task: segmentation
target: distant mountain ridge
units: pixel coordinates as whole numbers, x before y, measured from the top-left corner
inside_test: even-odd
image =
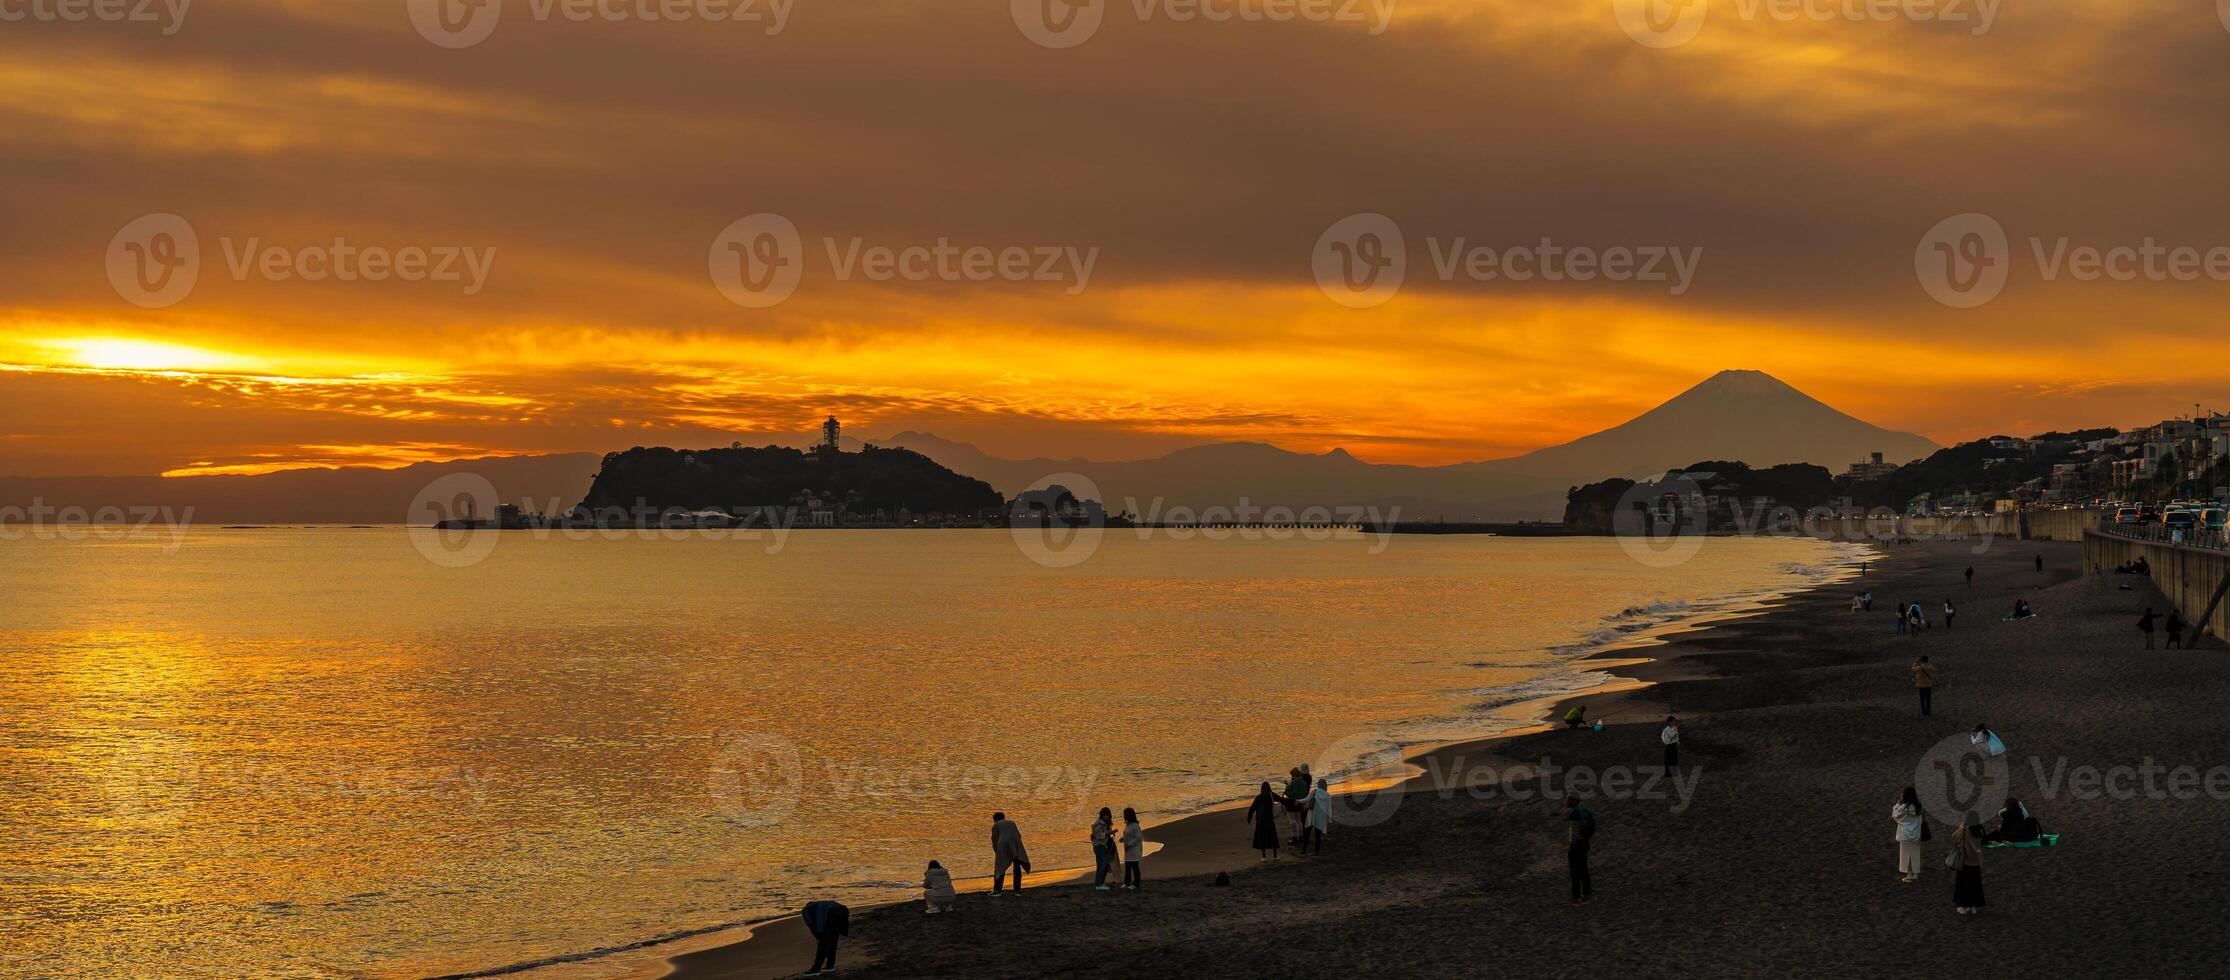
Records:
[[[1058,474],[1078,474],[1091,482],[1111,509],[1236,507],[1243,498],[1253,506],[1399,509],[1404,520],[1556,520],[1562,516],[1567,488],[1613,477],[1637,479],[1703,459],[1726,459],[1762,468],[1783,463],[1812,463],[1837,472],[1877,451],[1898,464],[1929,455],[1939,447],[1921,436],[1882,428],[1851,417],[1760,371],[1723,370],[1652,410],[1611,429],[1507,459],[1429,467],[1366,463],[1339,449],[1321,454],[1299,454],[1261,443],[1237,442],[1187,448],[1153,459],[1111,462],[1076,459],[1005,459],[926,433],[902,432],[885,442],[918,451],[958,471],[979,477],[1009,495]]]

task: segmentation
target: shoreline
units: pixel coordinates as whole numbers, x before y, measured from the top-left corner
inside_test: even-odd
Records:
[[[1490,710],[1518,726],[1493,733],[1397,746],[1400,757],[1362,770],[1379,775],[1337,780],[1336,798],[1386,792],[1408,794],[1449,789],[1435,777],[1450,771],[1440,763],[1447,759],[1500,758],[1491,747],[1553,730],[1555,721],[1572,703],[1590,703],[1591,721],[1619,717],[1627,708],[1597,714],[1596,704],[1629,705],[1631,695],[1667,680],[1619,673],[1661,663],[1661,658],[1641,653],[1673,647],[1684,637],[1774,613],[1793,600],[1856,580],[1860,563],[1879,565],[1889,557],[1868,541],[1829,540],[1821,543],[1857,548],[1858,552],[1830,555],[1825,578],[1766,596],[1742,599],[1734,606],[1644,628],[1632,636],[1587,651],[1571,661],[1576,672],[1603,678],[1584,689],[1529,698]],[[756,980],[797,975],[796,963],[811,959],[814,944],[797,913],[787,913],[736,925],[713,927],[621,948],[620,953],[659,949],[661,963],[632,966],[623,976],[629,980]],[[1257,866],[1248,849],[1226,846],[1238,840],[1225,821],[1244,810],[1245,799],[1226,801],[1147,827],[1147,867],[1158,881],[1221,872],[1235,873]],[[1031,873],[1025,880],[1029,889],[1083,885],[1093,870],[1087,867]],[[854,917],[902,913],[920,900],[902,898],[854,909]],[[961,895],[989,891],[989,876],[973,876],[953,881]],[[847,942],[845,956],[847,970],[875,960],[869,951]],[[1546,652],[1571,649],[1567,646],[1542,648]],[[610,955],[596,952],[572,960]]]

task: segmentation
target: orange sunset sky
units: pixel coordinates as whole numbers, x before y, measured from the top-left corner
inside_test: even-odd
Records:
[[[2230,402],[2224,282],[2046,280],[2028,244],[2230,246],[2230,33],[2213,3],[2188,0],[2026,0],[2002,5],[1991,28],[1929,20],[1774,20],[1717,0],[1693,42],[1656,49],[1628,37],[1608,0],[1399,0],[1387,22],[1183,22],[1115,2],[1088,43],[1056,50],[1027,39],[1005,0],[798,0],[778,34],[759,24],[537,20],[516,0],[484,43],[448,50],[420,36],[399,0],[202,0],[177,24],[1,23],[0,475],[195,473],[788,438],[833,412],[862,437],[921,429],[1010,456],[1130,457],[1239,438],[1384,462],[1443,463],[1507,456],[1616,424],[1723,368],[1760,368],[1864,420],[1948,442],[1995,433],[2138,423]],[[1692,289],[1637,283],[1436,281],[1426,241],[1702,248]],[[881,245],[1052,246],[1099,250],[1089,284],[838,281],[823,240]],[[494,249],[483,289],[446,282],[308,282],[229,272],[227,247],[328,245],[338,237],[358,246]],[[1940,305],[1915,280],[1915,246],[1933,225],[1962,211],[1991,214],[2015,241],[2003,295],[1972,310]],[[1311,248],[1335,220],[1383,212],[1403,229],[1412,264],[1400,295],[1368,310],[1332,303],[1311,278]],[[805,238],[804,280],[788,301],[758,310],[731,304],[708,277],[708,248],[731,221],[762,211],[787,216]],[[186,218],[200,239],[201,271],[190,296],[158,309],[125,301],[103,259],[120,228],[159,212]]]

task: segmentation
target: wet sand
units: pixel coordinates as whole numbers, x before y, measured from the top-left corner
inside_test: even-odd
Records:
[[[842,972],[859,976],[1146,976],[1240,968],[1299,974],[1475,975],[1479,972],[1764,975],[2083,973],[2197,975],[2225,948],[2217,905],[2230,881],[2230,856],[2214,844],[2230,813],[2230,769],[2193,791],[2162,777],[2160,798],[2080,788],[2063,777],[2073,767],[2190,766],[2202,779],[2230,762],[2230,661],[2212,638],[2195,650],[2146,652],[2133,622],[2145,606],[2167,607],[2141,578],[2079,576],[2079,545],[2002,541],[1976,556],[1977,541],[1890,546],[1864,579],[1797,595],[1771,611],[1682,634],[1635,663],[1632,651],[1605,654],[1609,674],[1641,683],[1574,698],[1609,723],[1603,732],[1543,730],[1439,748],[1415,760],[1424,773],[1394,789],[1349,798],[1361,825],[1334,825],[1324,855],[1259,864],[1238,811],[1210,812],[1153,829],[1144,891],[1103,893],[1063,883],[1006,899],[964,894],[954,914],[924,917],[916,902],[856,912]],[[1987,720],[2009,743],[2013,789],[2064,842],[2058,849],[1986,852],[1987,915],[1952,913],[1945,828],[1939,823],[1917,885],[1898,882],[1888,808],[1927,751]],[[791,918],[763,926],[760,937],[675,956],[670,975],[690,979],[795,975],[812,957],[803,928]],[[1601,826],[1594,847],[1595,902],[1575,909],[1566,900],[1562,791],[1574,770],[1632,778],[1585,792]],[[1682,780],[1660,777],[1657,732],[1669,711],[1683,720]],[[1938,665],[1935,718],[1919,718],[1908,665],[1923,652]],[[1914,638],[1895,635],[1890,608],[1901,599],[1922,601],[1936,627]],[[2036,620],[2002,620],[2019,596],[2036,605]],[[1875,612],[1847,612],[1850,593],[1873,590]],[[1962,610],[1955,630],[1940,620],[1946,597]],[[1209,886],[1217,870],[1234,871],[1230,887]]]

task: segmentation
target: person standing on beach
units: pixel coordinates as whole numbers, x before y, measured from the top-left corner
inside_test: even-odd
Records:
[[[806,976],[836,972],[836,955],[839,938],[848,934],[848,907],[838,902],[822,900],[808,903],[802,911],[801,917],[809,932],[816,939],[816,953],[813,965],[806,972]]]
[[[2180,618],[2180,613],[2172,609],[2167,618],[2165,626],[2167,636],[2166,649],[2183,649],[2182,633],[2188,624]]]
[[[1094,884],[1095,890],[1110,891],[1107,879],[1115,860],[1115,844],[1112,811],[1104,806],[1099,812],[1098,818],[1091,827],[1090,837],[1095,859],[1095,871]]]
[[[1680,733],[1675,717],[1669,715],[1660,736],[1664,751],[1663,771],[1666,776],[1672,776],[1677,770]]]
[[[1946,622],[1947,631],[1952,630],[1956,611],[1951,601],[1947,598],[1944,602],[1944,614]]]
[[[1908,786],[1897,803],[1893,805],[1892,818],[1897,826],[1895,839],[1898,845],[1898,867],[1904,883],[1914,883],[1920,875],[1923,852],[1923,832],[1925,817],[1918,800],[1916,788]]]
[[[1932,717],[1932,697],[1935,672],[1927,656],[1923,655],[1913,664],[1912,671],[1914,683],[1918,693],[1921,718]]]
[[[2158,618],[2152,607],[2147,607],[2138,624],[2138,629],[2143,632],[2145,639],[2145,649],[2149,651],[2155,649],[2154,640],[2154,621]]]
[[[1981,840],[1983,835],[1979,816],[1970,813],[1962,819],[1962,824],[1952,835],[1951,842],[1953,850],[1946,863],[1955,870],[1954,901],[1957,912],[1961,914],[1979,914],[1986,905],[1983,888],[1981,863],[1982,857]]]
[[[1968,566],[1965,570],[1964,574],[1967,587],[1971,589],[1975,571],[1972,566]]]
[[[1142,884],[1143,832],[1138,816],[1133,808],[1126,807],[1123,813],[1124,822],[1122,836],[1124,866],[1123,889],[1136,891]]]
[[[2034,563],[2036,571],[2041,574],[2044,570],[2045,565],[2043,556],[2039,554],[2035,556]]]
[[[1275,860],[1280,846],[1277,825],[1278,801],[1269,781],[1263,781],[1257,796],[1250,804],[1247,810],[1247,822],[1253,825],[1252,845],[1261,855],[1260,860],[1266,862]]]
[[[1897,635],[1903,636],[1908,634],[1910,623],[1909,611],[1900,606],[1896,611],[1896,622],[1895,626]]]
[[[1281,796],[1282,806],[1292,823],[1292,833],[1286,842],[1301,845],[1306,831],[1306,820],[1305,807],[1313,778],[1306,763],[1289,770],[1289,780]]]
[[[1313,842],[1316,854],[1321,855],[1325,834],[1328,829],[1331,801],[1326,781],[1320,778],[1312,786],[1305,812],[1305,827],[1303,835],[1301,853],[1309,854],[1309,845]]]
[[[1003,882],[1009,868],[1012,868],[1012,891],[1017,894],[1022,890],[1023,876],[1031,865],[1018,826],[1002,812],[993,813],[991,842],[994,853],[993,895],[1001,895]]]
[[[1590,845],[1596,829],[1594,816],[1576,797],[1566,796],[1567,813],[1566,820],[1571,824],[1568,845],[1568,864],[1571,882],[1571,901],[1574,906],[1588,904],[1592,897],[1592,882],[1588,863]]]

